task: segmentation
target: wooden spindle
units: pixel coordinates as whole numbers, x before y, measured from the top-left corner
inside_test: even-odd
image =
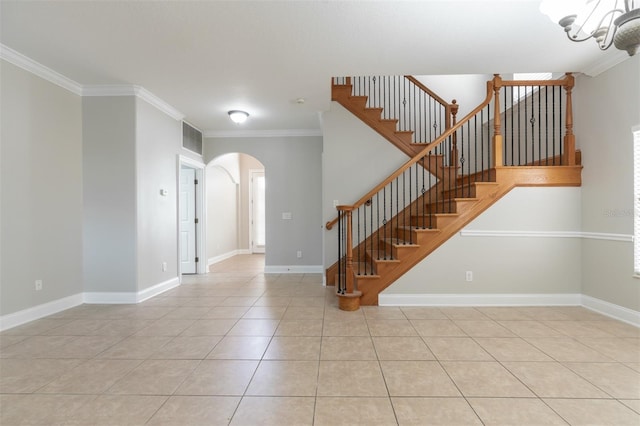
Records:
[[[457,132],[452,133],[452,143],[450,155],[450,165],[454,167],[458,167],[458,161],[459,155],[458,157],[457,138]],[[455,126],[457,123],[457,114],[459,107],[456,100],[454,99],[449,107],[451,116],[452,126]]]
[[[494,93],[494,124],[493,149],[494,167],[499,167],[503,165],[503,137],[501,131],[501,123],[500,116],[501,112],[500,107],[500,100],[499,98],[500,90],[503,86],[502,79],[499,74],[494,74],[494,77],[492,81]]]

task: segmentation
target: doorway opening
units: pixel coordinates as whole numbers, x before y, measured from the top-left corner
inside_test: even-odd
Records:
[[[183,156],[178,156],[178,265],[179,275],[188,274],[202,274],[207,272],[206,263],[201,261],[205,256],[205,248],[203,235],[205,235],[205,225],[201,219],[204,217],[204,190],[203,186],[204,178],[204,164]]]
[[[265,190],[266,186],[264,170],[252,169],[249,171],[250,187],[250,249],[251,253],[265,253],[265,230],[266,226],[265,217]]]
[[[265,192],[266,188],[265,167],[260,161],[249,155],[241,153],[228,153],[215,158],[206,166],[207,247],[209,271],[213,271],[212,265],[226,260],[237,255],[262,254],[267,250],[266,209],[266,201]]]

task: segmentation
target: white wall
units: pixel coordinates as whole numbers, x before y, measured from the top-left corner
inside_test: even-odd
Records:
[[[584,232],[607,234],[633,235],[633,143],[632,126],[640,125],[640,54],[593,78],[582,76],[577,78],[574,92],[574,124],[577,146],[583,152],[582,221]],[[633,277],[633,242],[598,240],[584,240],[582,246],[582,290],[584,294],[640,312],[640,280]]]
[[[6,315],[41,304],[82,293],[82,113],[80,97],[4,61],[0,61],[1,113],[0,137],[1,157],[0,177],[1,193],[1,218],[0,315]],[[43,290],[36,292],[34,284],[37,279],[43,280]]]
[[[533,188],[515,188],[462,231],[475,231],[477,235],[485,232],[504,233],[506,236],[466,236],[456,235],[400,278],[381,294],[387,295],[404,294],[567,294],[579,294],[581,287],[580,250],[581,238],[558,237],[559,233],[580,233],[580,188]],[[473,271],[473,281],[468,283],[465,279],[465,271]],[[514,236],[514,233],[525,231],[535,236]]]
[[[436,94],[449,103],[455,98],[459,107],[457,119],[459,122],[463,118],[476,107],[485,100],[487,94],[486,89],[486,82],[492,79],[493,75],[477,74],[479,75],[440,75],[416,76],[416,79],[422,83]]]
[[[83,145],[81,150],[83,161],[83,192],[84,202],[83,235],[84,287],[86,292],[137,292],[137,254],[136,231],[137,224],[136,201],[137,197],[136,180],[135,118],[136,102],[133,96],[121,97],[83,97],[82,102],[82,111]]]
[[[220,155],[232,152],[240,152],[253,156],[264,165],[266,182],[266,243],[265,266],[273,268],[281,268],[313,266],[318,268],[322,263],[322,172],[321,167],[322,137],[284,137],[248,138],[204,138],[204,156],[207,163]],[[292,220],[282,220],[282,212],[292,212]],[[296,257],[296,250],[301,250],[304,256],[300,259]]]
[[[207,222],[207,255],[209,259],[214,258],[233,252],[238,249],[238,186],[227,169],[214,161],[206,166],[206,182]],[[232,154],[238,163],[237,155]]]
[[[148,103],[136,98],[136,171],[137,203],[136,207],[137,221],[137,269],[138,273],[137,292],[178,277],[177,215],[178,181],[176,156],[180,152],[182,144],[182,123],[170,117]],[[160,194],[161,188],[169,191],[165,197]],[[162,262],[167,262],[167,271],[162,271]]]
[[[322,177],[323,203],[322,210],[323,225],[337,216],[337,211],[333,206],[333,201],[338,200],[339,204],[348,205],[355,203],[385,178],[390,175],[410,159],[396,147],[365,124],[336,102],[332,102],[330,110],[323,113],[323,166]],[[330,230],[324,230],[324,262],[326,268],[337,261],[337,226]]]

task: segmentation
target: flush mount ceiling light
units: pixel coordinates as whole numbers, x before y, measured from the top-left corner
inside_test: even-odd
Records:
[[[607,50],[613,43],[617,49],[626,51],[631,56],[635,55],[640,47],[640,0],[543,0],[540,6],[540,11],[562,27],[570,40],[576,42],[581,42],[593,38],[601,50]]]
[[[234,123],[239,124],[240,124],[246,121],[249,116],[247,112],[239,110],[232,110],[227,112],[230,118]]]

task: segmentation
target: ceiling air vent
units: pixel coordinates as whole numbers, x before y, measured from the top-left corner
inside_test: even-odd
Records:
[[[182,144],[183,148],[198,154],[202,156],[202,143],[203,137],[202,132],[193,127],[187,123],[183,121],[183,140]]]

